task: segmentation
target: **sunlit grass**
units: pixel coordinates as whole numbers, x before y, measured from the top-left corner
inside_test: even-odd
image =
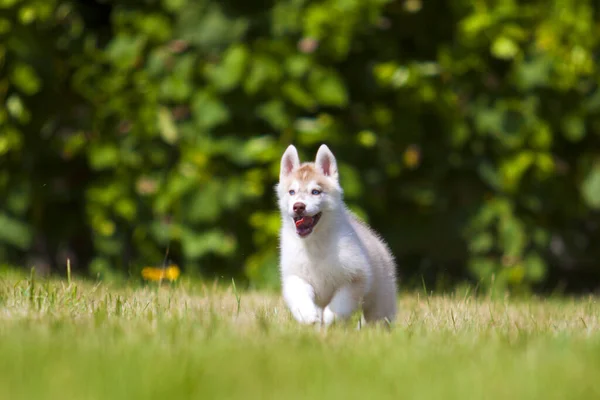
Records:
[[[517,299],[476,296],[467,290],[444,296],[426,296],[422,293],[401,294],[399,318],[391,332],[383,327],[365,327],[357,332],[355,321],[326,330],[300,326],[293,321],[276,293],[242,291],[232,282],[226,286],[181,281],[173,285],[120,286],[82,281],[72,278],[70,282],[0,274],[0,399],[71,399],[302,398],[387,398],[476,399],[541,398],[548,399],[597,398],[600,394],[600,332],[598,299]]]

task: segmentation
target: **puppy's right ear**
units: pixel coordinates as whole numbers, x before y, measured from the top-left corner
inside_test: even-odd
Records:
[[[299,155],[295,146],[290,145],[286,150],[283,155],[281,160],[280,175],[280,179],[284,178],[290,175],[295,169],[299,167],[300,163]]]

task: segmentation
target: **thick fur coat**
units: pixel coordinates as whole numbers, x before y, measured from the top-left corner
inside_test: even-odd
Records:
[[[326,145],[320,146],[314,163],[301,163],[296,148],[292,145],[287,148],[281,160],[280,179],[276,189],[282,220],[280,236],[280,266],[284,299],[296,321],[307,324],[320,323],[327,325],[339,319],[345,319],[361,308],[366,322],[385,320],[391,322],[395,319],[397,308],[396,268],[394,259],[386,243],[367,225],[348,210],[343,201],[343,192],[340,186],[336,158]]]

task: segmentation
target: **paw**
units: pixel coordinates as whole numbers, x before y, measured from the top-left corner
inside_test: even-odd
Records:
[[[301,307],[303,308],[296,307],[291,310],[294,317],[299,323],[306,324],[317,324],[321,322],[322,316],[321,310],[315,307]]]
[[[325,326],[328,326],[335,322],[338,318],[338,317],[335,312],[334,312],[327,306],[324,311],[323,314],[323,322]]]

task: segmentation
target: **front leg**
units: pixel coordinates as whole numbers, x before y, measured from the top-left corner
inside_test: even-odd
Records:
[[[360,306],[364,292],[364,286],[362,282],[354,281],[342,287],[337,291],[329,304],[325,309],[323,313],[323,321],[325,325],[329,325],[336,320],[341,319],[346,319],[352,315]]]
[[[309,283],[297,276],[292,275],[283,279],[283,296],[286,303],[292,314],[297,321],[301,323],[308,324],[320,323],[322,318],[322,310],[315,305],[315,294],[314,289]]]

